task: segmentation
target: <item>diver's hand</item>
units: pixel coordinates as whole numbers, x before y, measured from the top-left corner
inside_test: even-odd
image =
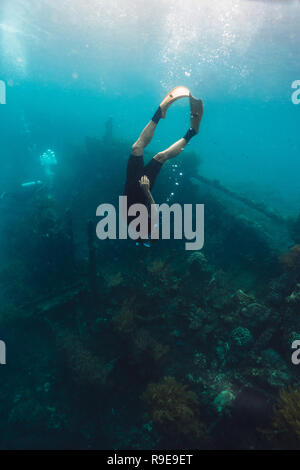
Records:
[[[150,182],[147,176],[145,174],[139,181],[140,187],[145,191],[143,192],[148,193],[150,190]]]

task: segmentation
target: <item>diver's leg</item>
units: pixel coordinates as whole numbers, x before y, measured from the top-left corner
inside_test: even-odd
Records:
[[[190,95],[191,117],[191,126],[183,138],[180,139],[164,151],[160,152],[153,157],[149,163],[145,166],[144,170],[144,174],[149,178],[150,182],[150,189],[152,190],[154,183],[159,172],[163,164],[168,160],[175,157],[183,151],[185,147],[192,137],[194,137],[199,131],[201,121],[203,114],[204,109],[202,101],[196,99]]]
[[[137,156],[142,156],[143,154],[144,148],[149,144],[152,139],[157,123],[152,120],[151,120],[143,130],[138,139],[133,145],[132,148],[132,155]]]
[[[185,138],[182,138],[176,142],[164,151],[160,152],[152,158],[161,164],[162,164],[166,162],[168,160],[175,157],[183,151],[188,142]]]
[[[155,129],[159,121],[162,117],[162,104],[161,104],[156,111],[154,115],[151,120],[143,130],[138,139],[133,145],[132,148],[132,155],[134,155],[138,156],[143,155],[143,151],[146,146],[150,143],[153,137]]]
[[[163,164],[168,160],[175,157],[181,153],[184,149],[192,137],[198,133],[194,128],[190,128],[187,132],[184,137],[180,139],[168,148],[165,150],[156,154],[144,168],[144,174],[149,178],[150,182],[150,189],[152,189],[157,176]]]
[[[150,190],[152,190],[155,181],[163,164],[169,159],[174,157],[180,153],[184,148],[188,142],[183,138],[182,138],[167,149],[155,155],[145,167],[144,170],[144,174],[149,178],[150,184]]]
[[[191,125],[184,137],[176,142],[167,149],[161,152],[154,156],[155,160],[162,164],[166,161],[177,156],[185,147],[192,137],[198,134],[202,117],[203,116],[204,108],[202,100],[199,100],[191,96],[190,97],[191,117],[190,119]]]

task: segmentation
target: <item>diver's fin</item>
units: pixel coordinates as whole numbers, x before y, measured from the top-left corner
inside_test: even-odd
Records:
[[[188,97],[190,97],[190,92],[188,88],[183,86],[177,86],[168,93],[163,100],[160,105],[161,110],[162,118],[165,118],[167,110],[172,103],[177,100],[181,98]]]
[[[190,127],[195,130],[196,133],[200,132],[199,131],[201,121],[204,110],[204,106],[202,101],[201,99],[197,99],[192,96],[190,96],[190,100],[191,118],[191,125]]]

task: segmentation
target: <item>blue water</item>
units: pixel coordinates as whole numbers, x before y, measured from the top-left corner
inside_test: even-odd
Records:
[[[299,108],[291,103],[291,83],[299,77],[299,2],[225,1],[184,2],[176,1],[117,1],[108,3],[100,1],[63,1],[58,4],[45,1],[3,1],[1,3],[1,79],[7,83],[7,105],[1,107],[1,162],[4,168],[1,174],[2,183],[15,177],[14,161],[21,159],[24,176],[37,155],[28,151],[30,145],[51,146],[61,153],[64,142],[80,143],[85,135],[98,135],[108,115],[114,116],[119,135],[134,140],[166,92],[178,84],[189,86],[194,96],[203,98],[206,108],[200,139],[191,142],[190,147],[200,152],[203,160],[203,172],[222,181],[256,189],[258,196],[266,191],[279,193],[285,210],[295,214],[299,208],[299,151],[298,132],[300,120]],[[161,150],[183,135],[188,123],[188,102],[176,104],[158,130],[151,147],[154,151]]]

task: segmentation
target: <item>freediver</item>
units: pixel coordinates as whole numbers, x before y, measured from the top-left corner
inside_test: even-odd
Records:
[[[146,205],[149,209],[155,202],[152,193],[155,181],[164,163],[180,154],[193,136],[198,134],[204,109],[202,100],[194,98],[187,87],[179,86],[171,90],[164,98],[151,120],[144,129],[137,140],[132,147],[132,151],[127,166],[127,171],[124,195],[127,196],[127,207],[137,203]],[[184,136],[168,148],[156,154],[147,165],[144,165],[143,152],[152,140],[156,127],[160,119],[165,119],[167,111],[171,104],[177,100],[184,97],[189,98],[190,104],[190,127]],[[144,245],[149,247],[149,240],[144,240]],[[135,217],[127,217],[128,224]],[[149,233],[151,230],[151,220],[149,220]],[[137,245],[141,243],[137,240]]]

